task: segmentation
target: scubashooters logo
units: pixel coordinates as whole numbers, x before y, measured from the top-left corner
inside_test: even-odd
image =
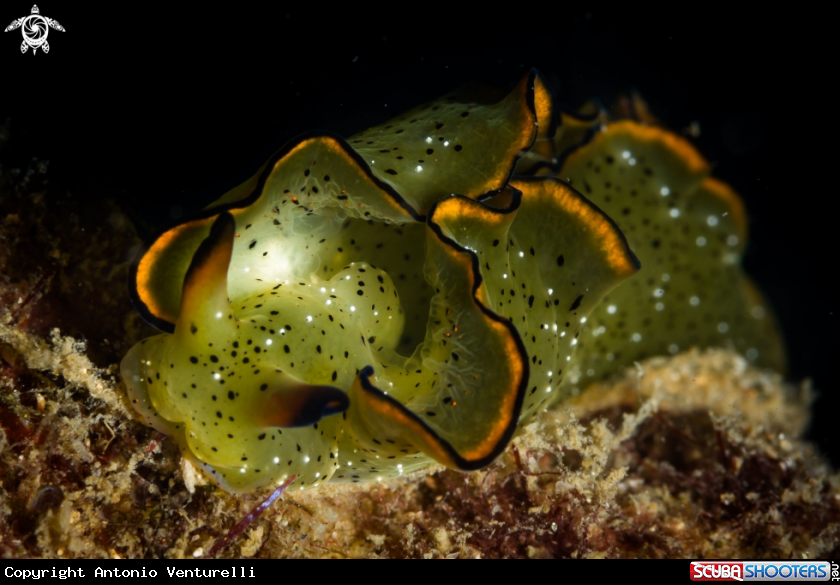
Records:
[[[26,53],[29,48],[32,48],[33,56],[39,48],[45,53],[49,53],[50,47],[47,41],[47,38],[50,28],[65,33],[65,29],[55,20],[42,16],[37,5],[33,5],[30,15],[14,20],[10,25],[5,28],[4,32],[9,32],[20,28],[23,36],[23,41],[20,47],[22,53]]]
[[[799,582],[836,580],[831,565],[826,561],[692,561],[690,568],[690,580],[695,581],[795,581]]]

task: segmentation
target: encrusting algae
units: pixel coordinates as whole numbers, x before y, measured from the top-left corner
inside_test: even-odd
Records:
[[[516,436],[489,466],[469,474],[435,465],[401,477],[351,485],[323,485],[302,492],[294,485],[220,554],[235,557],[691,557],[818,558],[838,555],[838,477],[801,437],[808,422],[811,390],[784,385],[780,376],[755,367],[769,364],[775,337],[764,335],[761,347],[740,345],[734,319],[723,332],[718,317],[707,323],[700,312],[696,327],[708,337],[685,338],[672,358],[612,354],[621,376],[610,381],[599,370],[604,360],[586,360],[555,383],[564,400],[554,408],[529,407],[523,394],[522,409],[535,415],[521,420]],[[235,495],[217,488],[176,442],[139,421],[115,366],[128,348],[151,332],[131,309],[123,283],[131,268],[127,260],[139,244],[130,222],[114,203],[92,208],[48,189],[42,164],[27,173],[0,175],[0,304],[0,431],[0,553],[7,557],[181,558],[206,556],[271,490]],[[643,334],[655,337],[671,320],[655,306],[683,294],[690,308],[690,290],[661,284],[660,268],[647,296],[629,287],[625,302],[610,291],[601,316],[582,327],[573,361],[599,352],[588,347],[608,338],[610,318],[622,318],[622,303],[648,303],[648,310],[665,315],[661,325],[649,324]],[[479,192],[448,200],[505,219],[517,194],[507,189],[481,204]],[[562,167],[564,156],[545,156],[549,136],[539,131],[532,154],[520,160],[518,173],[528,164],[535,175]],[[726,246],[738,225],[731,224],[718,251],[704,234],[712,260],[696,269],[741,275]],[[760,299],[728,277],[752,319],[748,326],[772,316]],[[425,328],[410,324],[420,318],[406,310],[404,330],[415,336],[408,342],[394,332],[395,353],[424,339]],[[570,197],[601,197],[583,170],[582,178],[563,188]],[[727,332],[736,351],[758,350],[751,360],[724,349],[682,351],[696,345],[718,345]],[[511,306],[501,316],[531,315],[528,297],[504,294]],[[441,206],[430,205],[404,229],[428,230]],[[521,339],[530,375],[554,365],[531,364],[530,341],[518,328],[506,330]],[[523,203],[532,188],[554,179],[513,180]],[[472,297],[497,307],[502,295],[489,289]],[[517,246],[506,261],[531,258],[530,246]],[[404,303],[406,297],[385,262],[372,262],[390,277]],[[682,218],[692,217],[687,195],[678,206]],[[588,196],[573,193],[585,179],[593,191]],[[618,230],[630,229],[599,203]],[[645,275],[645,253],[636,253],[643,267],[627,281]],[[531,286],[526,267],[515,284]],[[428,237],[452,239],[452,227]],[[468,242],[461,247],[477,256],[481,248]],[[416,286],[430,304],[435,293]],[[640,218],[635,233],[651,229]],[[563,146],[555,133],[554,155]],[[92,241],[77,236],[81,227]],[[567,121],[568,138],[576,126]]]

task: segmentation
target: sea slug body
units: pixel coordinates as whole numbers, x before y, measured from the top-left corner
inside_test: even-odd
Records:
[[[279,483],[294,475],[300,489],[331,482],[371,481],[407,473],[435,461],[464,471],[484,467],[503,451],[524,418],[643,357],[691,348],[731,344],[758,364],[783,368],[783,351],[770,310],[741,272],[739,261],[746,238],[746,218],[739,198],[724,184],[709,176],[709,166],[687,141],[643,119],[625,118],[609,121],[602,111],[560,112],[540,75],[532,70],[504,99],[488,105],[454,93],[345,140],[324,131],[300,136],[278,151],[253,177],[209,207],[152,236],[131,268],[131,294],[138,311],[163,332],[134,346],[120,365],[131,398],[145,422],[176,440],[183,452],[223,488],[240,493]]]

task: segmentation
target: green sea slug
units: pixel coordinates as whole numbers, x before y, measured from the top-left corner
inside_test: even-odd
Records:
[[[278,151],[253,177],[209,207],[152,236],[131,267],[131,297],[144,318],[164,332],[132,347],[120,367],[131,398],[145,422],[176,440],[184,454],[227,491],[244,492],[294,479],[301,489],[329,482],[373,481],[410,472],[435,461],[465,471],[487,466],[504,450],[523,419],[641,358],[693,347],[731,344],[759,364],[783,368],[783,351],[768,308],[742,274],[739,261],[746,237],[744,208],[731,189],[709,176],[709,166],[687,141],[642,119],[611,120],[595,108],[579,113],[560,112],[539,73],[530,72],[508,96],[495,103],[465,101],[461,93],[443,97],[348,139],[320,131],[299,137]]]

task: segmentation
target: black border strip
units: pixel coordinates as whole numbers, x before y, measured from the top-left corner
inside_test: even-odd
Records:
[[[184,278],[185,288],[187,283],[191,278],[195,271],[200,269],[212,256],[218,245],[222,244],[221,239],[227,229],[231,229],[231,241],[235,234],[236,225],[233,216],[227,212],[222,212],[214,222],[208,235],[201,243],[193,256]],[[232,245],[232,242],[223,242],[226,244]]]
[[[206,219],[223,212],[250,206],[262,196],[265,184],[272,172],[276,162],[288,154],[303,141],[318,138],[330,138],[336,141],[376,186],[389,196],[416,221],[425,223],[427,215],[421,214],[398,193],[394,188],[377,177],[361,155],[350,144],[344,137],[330,131],[315,130],[298,135],[286,143],[269,158],[251,193],[245,197],[238,200],[195,212],[167,225],[153,234],[143,244],[129,267],[128,284],[130,299],[136,310],[147,323],[167,333],[174,333],[175,324],[153,314],[137,292],[137,274],[140,261],[159,238],[169,231],[188,222]],[[511,161],[509,173],[502,187],[487,192],[479,197],[488,198],[497,195],[507,187],[514,173],[516,165],[523,154],[532,147],[537,134],[535,130],[534,137],[526,148],[520,149]],[[536,121],[534,86],[535,77],[541,74],[535,69],[531,69],[526,87],[525,103]]]
[[[334,139],[357,164],[373,183],[405,210],[418,222],[425,221],[425,216],[418,213],[395,189],[375,176],[370,168],[358,152],[354,150],[344,138],[332,132],[315,130],[299,135],[288,142],[269,158],[252,192],[242,199],[197,211],[169,224],[156,232],[144,242],[130,266],[128,278],[129,293],[132,303],[145,321],[166,333],[174,333],[175,324],[156,316],[150,311],[137,292],[137,274],[140,262],[156,241],[169,231],[192,221],[207,219],[224,212],[247,207],[255,203],[262,195],[265,184],[270,176],[277,161],[286,156],[303,141],[320,138]]]
[[[528,145],[518,151],[513,157],[508,175],[501,187],[497,189],[493,189],[477,195],[472,200],[481,202],[494,197],[502,192],[508,187],[511,180],[515,173],[516,167],[519,161],[534,145],[537,139],[538,131],[535,130],[532,138]],[[526,88],[526,104],[536,123],[538,120],[535,103],[535,83],[536,77],[541,77],[544,87],[548,88],[545,78],[537,69],[531,68],[528,75],[528,82]],[[437,203],[437,200],[429,210],[427,216],[430,216]],[[449,196],[441,197],[439,201],[458,194],[452,192]],[[550,99],[554,100],[554,94],[549,90]]]
[[[473,471],[489,465],[506,449],[518,427],[525,395],[530,377],[530,370],[527,351],[515,326],[508,320],[500,316],[483,305],[477,298],[477,292],[484,280],[480,270],[480,263],[477,254],[444,235],[439,225],[433,222],[434,214],[440,202],[453,198],[461,198],[481,205],[493,213],[505,215],[517,211],[521,204],[522,192],[515,189],[511,203],[508,207],[500,209],[490,207],[472,199],[459,195],[451,195],[442,199],[434,204],[428,214],[427,225],[443,243],[460,252],[468,253],[471,259],[474,283],[471,293],[475,305],[490,319],[505,326],[511,334],[518,350],[523,368],[510,423],[503,433],[497,445],[488,455],[477,460],[468,460],[462,457],[449,442],[440,437],[429,425],[413,412],[409,410],[400,402],[380,390],[370,383],[369,377],[374,371],[371,366],[366,366],[360,373],[361,386],[367,392],[373,394],[397,407],[434,437],[460,469],[466,471]]]
[[[539,171],[547,168],[554,174],[558,173],[562,168],[566,160],[571,153],[586,145],[601,131],[601,127],[593,125],[584,135],[582,139],[566,148],[562,153],[554,152],[554,160],[537,163],[528,171],[527,175],[519,175],[519,177],[534,175]],[[596,111],[590,115],[583,115],[578,113],[567,107],[559,107],[557,116],[559,121],[558,124],[562,127],[562,117],[565,115],[578,121],[586,123],[594,123],[600,116],[608,114],[600,102],[597,98],[590,98],[592,102],[596,105]],[[609,124],[609,120],[605,120],[605,124]]]

